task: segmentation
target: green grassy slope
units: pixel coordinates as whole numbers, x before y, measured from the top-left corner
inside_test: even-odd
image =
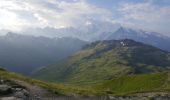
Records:
[[[123,76],[111,79],[111,80],[104,81],[94,85],[94,84],[91,85],[87,87],[80,87],[68,85],[59,84],[55,83],[50,83],[32,79],[27,77],[22,76],[14,73],[8,72],[2,69],[0,69],[0,77],[11,79],[24,81],[30,84],[39,86],[57,94],[62,95],[68,96],[72,96],[76,94],[82,96],[94,96],[113,95],[119,95],[124,96],[131,95],[137,93],[141,93],[150,92],[154,93],[159,92],[170,92],[170,79],[169,81],[170,74],[169,72],[165,72],[149,74],[133,75]]]
[[[88,88],[83,88],[75,86],[67,85],[60,84],[54,83],[45,82],[38,80],[33,79],[28,77],[23,76],[15,73],[9,72],[1,68],[0,69],[0,78],[3,78],[11,80],[18,80],[26,82],[30,84],[38,86],[48,90],[59,95],[68,96],[72,96],[76,94],[77,95],[95,95],[100,94],[98,91],[98,93],[93,90],[92,90]]]
[[[113,78],[113,79],[100,84],[100,85],[95,86],[96,91],[97,90],[100,90],[106,92],[106,93],[122,95],[126,94],[130,94],[144,92],[154,92],[169,91],[170,89],[169,84],[170,80],[168,80],[169,75],[166,73],[156,73],[152,74],[147,74],[137,75],[133,75],[125,76],[117,78]]]
[[[169,70],[170,66],[170,54],[167,52],[154,47],[130,40],[111,40],[109,41],[104,41],[96,42],[86,46],[82,50],[71,57],[56,64],[42,68],[34,73],[33,77],[44,80],[55,82],[60,82],[83,85],[84,84],[88,84],[97,83],[117,77],[132,74],[138,74],[156,72],[160,72],[165,70]]]

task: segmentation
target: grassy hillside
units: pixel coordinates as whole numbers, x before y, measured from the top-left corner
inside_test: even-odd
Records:
[[[106,80],[109,80],[115,77],[118,77],[126,75],[148,73],[166,71],[164,70],[169,70],[170,66],[170,53],[167,52],[154,47],[130,40],[112,40],[108,41],[102,41],[96,42],[86,46],[80,51],[71,57],[56,64],[45,67],[40,69],[34,73],[33,77],[44,80],[48,81],[65,83],[82,85],[87,84],[93,84],[102,82]]]
[[[9,72],[1,68],[0,69],[0,78],[3,78],[11,80],[18,80],[23,81],[27,83],[41,87],[50,91],[59,95],[70,96],[72,96],[76,94],[77,95],[92,95],[101,94],[96,92],[95,91],[88,88],[84,88],[68,85],[66,85],[54,83],[45,82],[29,78],[30,77],[25,77],[17,74],[15,73]]]
[[[113,79],[100,84],[100,85],[95,86],[96,91],[97,90],[100,90],[106,92],[106,93],[122,95],[126,94],[130,94],[144,92],[149,92],[168,91],[170,90],[169,85],[170,80],[168,80],[169,75],[166,73],[156,73],[152,74],[147,74],[137,75],[133,75],[125,76],[117,78],[113,78]]]
[[[77,86],[66,85],[54,83],[50,83],[32,79],[27,77],[22,76],[17,74],[8,72],[3,69],[0,68],[0,77],[3,78],[15,80],[18,80],[26,82],[30,84],[39,86],[59,95],[70,96],[78,95],[83,96],[98,96],[111,95],[115,95],[124,96],[133,95],[137,93],[158,93],[158,92],[162,93],[166,93],[170,92],[170,79],[169,81],[170,73],[168,72],[157,73],[151,74],[132,75],[117,77],[116,79],[116,77],[110,80],[104,81],[97,84],[92,84],[87,87],[88,86],[83,87]]]

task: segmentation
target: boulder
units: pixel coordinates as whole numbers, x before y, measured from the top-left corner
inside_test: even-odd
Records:
[[[6,85],[0,85],[0,95],[5,95],[13,93],[12,92],[12,88],[10,86]]]
[[[4,82],[4,81],[1,77],[0,79],[0,84],[3,84]]]

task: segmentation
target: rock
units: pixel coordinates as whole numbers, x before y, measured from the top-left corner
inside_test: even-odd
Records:
[[[2,84],[0,84],[0,100],[26,100],[30,95],[30,94],[26,89],[26,88],[20,85],[16,84],[16,83],[9,80],[3,80],[3,82],[1,81]],[[6,97],[9,96],[11,97]],[[4,98],[1,98],[2,97]]]
[[[28,91],[24,89],[21,91],[23,92],[25,96],[29,96],[30,95]]]
[[[0,79],[0,84],[3,84],[4,82],[4,80],[2,79]]]
[[[17,91],[12,95],[15,97],[25,99],[29,97],[30,96],[28,91],[24,89],[20,90],[22,91]]]
[[[17,92],[15,92],[14,95],[14,97],[21,98],[26,98],[26,95],[21,91]]]
[[[114,100],[117,98],[113,96],[109,96],[109,99]]]
[[[23,89],[21,88],[15,88],[16,91],[21,91]]]
[[[12,93],[12,88],[10,86],[6,85],[0,85],[0,95],[4,95]]]

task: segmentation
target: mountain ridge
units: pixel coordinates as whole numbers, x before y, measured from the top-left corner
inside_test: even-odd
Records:
[[[115,40],[126,39],[130,39],[152,45],[162,49],[170,51],[170,45],[169,47],[170,41],[170,36],[160,33],[156,32],[141,30],[142,29],[128,28],[118,24],[109,23],[97,22],[89,22],[87,25],[83,26],[81,26],[78,28],[71,27],[67,28],[56,29],[47,27],[48,28],[40,29],[36,29],[31,33],[36,33],[40,35],[44,35],[53,34],[50,36],[57,37],[71,37],[78,38],[81,40],[92,42],[99,40],[111,40],[111,39]],[[23,32],[26,34],[30,33],[28,29],[28,32]],[[97,23],[99,24],[96,24]],[[41,33],[43,34],[40,34]]]
[[[114,77],[117,77],[130,74],[134,74],[158,72],[168,70],[170,69],[170,53],[168,52],[155,47],[138,42],[136,42],[133,40],[125,39],[127,40],[108,40],[91,43],[90,45],[86,45],[83,49],[69,58],[64,60],[59,63],[49,66],[43,68],[36,72],[33,76],[36,78],[49,81],[53,81],[79,84],[84,83],[99,82],[101,81],[110,79]]]

